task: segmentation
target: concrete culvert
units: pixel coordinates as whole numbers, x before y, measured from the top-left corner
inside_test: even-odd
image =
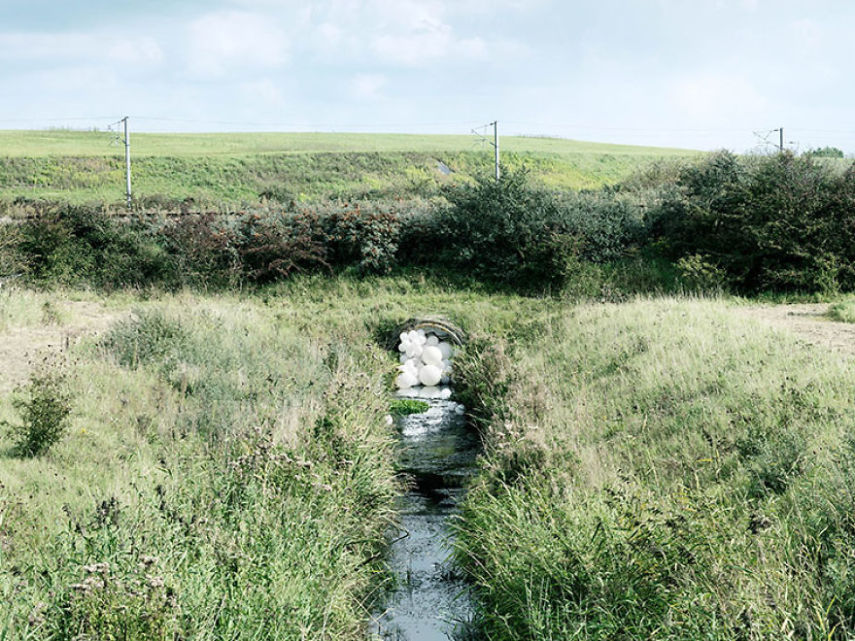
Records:
[[[410,319],[398,326],[388,334],[385,346],[390,351],[396,350],[400,340],[400,333],[422,329],[427,335],[434,334],[440,342],[444,340],[457,346],[463,346],[467,341],[467,335],[463,330],[452,323],[440,317],[420,317]]]
[[[419,386],[424,386],[423,391],[432,396],[434,391],[441,396],[445,394],[450,396],[450,390],[434,389],[439,385],[450,385],[452,378],[452,362],[455,350],[463,344],[464,336],[463,331],[445,320],[437,318],[412,319],[396,329],[396,334],[391,337],[389,342],[394,343],[400,355],[399,374],[396,378],[395,385],[402,393]]]

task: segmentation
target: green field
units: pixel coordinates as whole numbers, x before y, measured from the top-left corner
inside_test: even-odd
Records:
[[[199,204],[221,208],[244,207],[265,199],[282,202],[310,202],[329,198],[360,199],[431,198],[443,184],[460,181],[492,170],[492,148],[483,146],[472,136],[376,134],[268,133],[234,133],[226,134],[131,134],[134,197],[157,204],[191,198]],[[121,203],[124,197],[124,146],[113,144],[110,132],[49,131],[0,131],[0,203],[21,200]],[[616,145],[547,138],[505,137],[501,139],[502,160],[509,168],[528,167],[534,179],[549,188],[564,189],[596,188],[619,181],[651,163],[696,157],[700,152],[677,149]],[[440,160],[454,171],[449,177],[439,170]]]
[[[479,139],[471,135],[436,135],[345,133],[198,133],[164,134],[131,132],[132,153],[137,156],[192,156],[300,153],[391,152],[458,152],[478,150],[481,146]],[[102,156],[123,154],[123,146],[112,145],[114,134],[107,132],[52,130],[41,131],[23,130],[0,130],[0,156],[34,157],[51,156]],[[522,153],[664,156],[685,155],[692,150],[597,143],[553,138],[515,137],[501,137],[500,144],[502,151]]]

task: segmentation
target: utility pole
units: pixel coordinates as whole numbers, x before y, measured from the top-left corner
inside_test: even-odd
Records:
[[[123,123],[124,133],[125,156],[126,170],[126,190],[127,206],[130,210],[132,201],[131,182],[131,170],[130,147],[128,121],[128,117],[126,116],[120,121]]]
[[[494,149],[495,179],[498,183],[500,179],[500,155],[499,148],[498,125],[498,121],[494,121],[485,125],[472,129],[471,132],[480,138],[484,142],[493,145]],[[486,130],[486,128],[491,126],[493,127],[494,131],[493,141],[490,143],[489,139],[479,130]]]
[[[494,149],[495,171],[495,178],[498,183],[500,180],[500,174],[499,151],[498,124],[495,120],[492,124],[494,129]]]
[[[784,148],[784,138],[783,127],[780,127],[778,131],[779,131],[779,152],[783,154]]]

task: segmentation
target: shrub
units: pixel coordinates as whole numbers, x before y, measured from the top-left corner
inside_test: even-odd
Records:
[[[217,221],[213,213],[182,216],[175,221],[164,226],[160,233],[161,242],[170,258],[176,281],[182,285],[194,285],[203,287],[232,285],[240,276],[241,263],[236,251],[234,233]]]
[[[179,323],[156,310],[143,310],[136,313],[134,317],[118,322],[102,341],[102,346],[114,354],[119,364],[126,367],[135,368],[147,363],[172,361],[188,345],[189,335]]]
[[[163,281],[167,265],[166,255],[158,244],[151,226],[141,221],[116,221],[109,218],[101,208],[88,206],[66,206],[59,209],[44,209],[21,225],[19,251],[27,259],[29,275],[37,281],[47,284],[71,284],[81,282],[89,282],[102,287],[138,286]]]
[[[314,212],[300,212],[295,214],[281,214],[265,217],[255,214],[244,217],[236,231],[236,249],[241,259],[243,271],[251,281],[266,282],[289,276],[293,273],[321,268],[328,270],[326,237],[320,218]]]
[[[702,255],[708,263],[718,265],[733,285],[742,291],[785,290],[830,292],[855,286],[854,251],[847,239],[855,229],[855,175],[851,169],[841,175],[828,166],[807,157],[799,158],[787,153],[760,159],[740,159],[726,151],[711,156],[698,165],[684,169],[678,182],[679,189],[668,195],[651,218],[650,230],[673,259]]]
[[[12,404],[19,413],[22,421],[18,424],[7,424],[17,453],[22,456],[33,457],[43,454],[53,445],[61,439],[67,430],[72,407],[70,394],[67,388],[67,376],[62,367],[50,360],[44,360],[31,376],[29,384],[24,388],[19,390],[17,397],[13,399]]]
[[[335,212],[325,218],[324,223],[329,244],[331,262],[340,266],[356,264],[361,273],[387,274],[395,264],[401,227],[401,220],[396,212],[378,207],[364,208],[358,204],[352,208],[347,205],[340,211]]]
[[[21,236],[19,228],[11,224],[0,224],[0,286],[2,286],[4,280],[18,277],[28,271],[27,258],[20,249]]]
[[[691,290],[702,292],[719,292],[726,288],[727,276],[721,268],[704,256],[695,254],[681,258],[677,262],[677,266],[684,284]]]
[[[588,261],[598,263],[606,263],[621,259],[626,255],[628,248],[641,244],[644,240],[645,228],[641,210],[631,199],[619,197],[616,191],[606,189],[595,192],[569,193],[562,196],[558,203],[558,215],[564,232],[573,235],[579,242],[579,256]]]
[[[500,180],[484,179],[472,185],[453,188],[446,192],[450,205],[439,209],[433,217],[419,222],[423,248],[415,248],[414,254],[423,264],[432,260],[455,267],[484,280],[513,285],[524,290],[540,290],[563,286],[578,270],[579,261],[604,263],[622,258],[629,249],[641,242],[644,228],[640,209],[627,198],[619,198],[613,191],[558,195],[528,186],[526,171],[507,171]]]
[[[528,188],[525,172],[505,172],[501,180],[483,179],[475,184],[453,189],[447,193],[451,205],[440,210],[426,226],[421,248],[416,248],[416,256],[423,262],[432,261],[465,270],[478,278],[530,288],[560,284],[561,277],[554,268],[563,258],[554,252],[565,244],[558,239],[564,234],[556,218],[556,203],[548,193]]]

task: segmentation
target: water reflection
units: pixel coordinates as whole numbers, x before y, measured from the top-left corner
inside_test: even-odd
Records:
[[[413,479],[413,489],[400,500],[400,526],[403,537],[391,546],[390,563],[398,581],[397,587],[387,598],[384,611],[378,614],[372,631],[382,639],[417,641],[440,641],[469,638],[468,624],[472,615],[472,604],[467,587],[451,570],[448,560],[450,555],[448,521],[458,510],[457,506],[464,492],[465,481],[472,474],[479,445],[477,437],[468,430],[460,406],[449,398],[419,396],[431,405],[426,412],[398,418],[402,442],[401,469]]]

